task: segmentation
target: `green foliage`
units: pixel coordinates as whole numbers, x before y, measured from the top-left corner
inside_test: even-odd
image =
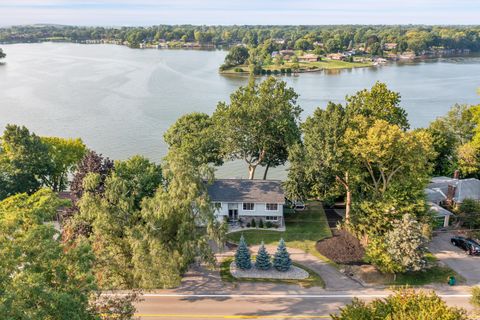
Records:
[[[88,244],[82,241],[73,246],[62,244],[57,240],[59,235],[52,225],[47,223],[55,214],[57,209],[62,203],[51,191],[43,189],[31,195],[21,194],[6,199],[0,202],[0,249],[2,262],[0,268],[0,319],[98,319],[95,311],[89,307],[89,297],[97,288],[91,270],[94,261],[94,257]]]
[[[476,286],[471,289],[471,293],[472,297],[470,298],[470,302],[474,307],[479,308],[480,308],[480,287],[478,286]]]
[[[194,112],[181,117],[164,133],[164,138],[170,149],[175,150],[179,150],[184,153],[188,153],[198,166],[199,165],[211,163],[215,165],[221,165],[223,161],[220,151],[220,136],[216,134],[213,119],[205,113]]]
[[[249,177],[253,179],[257,165],[264,165],[272,167],[284,164],[288,157],[288,148],[300,140],[300,132],[298,127],[299,117],[302,109],[296,105],[297,95],[293,89],[287,87],[285,82],[270,77],[259,85],[251,83],[246,87],[241,87],[230,96],[230,105],[223,102],[219,103],[213,117],[216,124],[217,135],[222,137],[222,153],[229,159],[243,159],[249,165]]]
[[[251,221],[251,226],[252,228],[256,228],[256,220],[254,217]]]
[[[258,227],[260,228],[264,228],[264,223],[262,218],[260,218],[259,221]]]
[[[51,169],[51,163],[47,147],[38,136],[30,132],[27,128],[14,125],[7,125],[1,138],[0,159],[0,199],[19,193],[25,192],[31,194],[38,190],[42,184],[42,177],[47,177]]]
[[[73,173],[79,163],[86,153],[86,147],[81,139],[67,139],[56,137],[42,137],[41,140],[48,148],[48,153],[51,163],[48,175],[43,178],[44,185],[49,187],[55,191],[64,191],[68,185],[68,175]]]
[[[391,319],[414,320],[418,319],[429,320],[464,320],[469,319],[465,310],[453,307],[449,307],[444,301],[433,292],[428,293],[420,291],[418,293],[411,289],[401,289],[384,299],[376,299],[369,303],[366,303],[356,298],[348,305],[340,309],[339,314],[331,315],[332,319],[337,320],[358,320],[381,319]]]
[[[250,251],[247,245],[243,236],[243,234],[240,239],[240,241],[235,254],[235,263],[237,267],[243,270],[246,270],[251,269],[251,258]]]
[[[462,224],[467,226],[472,229],[480,228],[480,205],[478,201],[471,199],[464,199],[459,207],[457,216],[459,220]]]
[[[229,67],[234,66],[241,65],[245,63],[249,57],[249,49],[243,46],[233,46],[228,53],[225,58],[224,66],[228,66]]]
[[[366,253],[367,259],[381,271],[387,273],[403,273],[409,271],[418,271],[423,269],[426,265],[425,255],[427,239],[423,236],[421,225],[408,214],[405,214],[401,220],[397,220],[393,222],[392,229],[386,233],[384,237],[374,237],[367,247]]]
[[[262,242],[257,254],[255,263],[255,267],[258,269],[263,270],[267,270],[271,269],[272,266],[270,254],[267,251],[265,247],[263,242]]]
[[[273,265],[278,271],[285,272],[289,270],[291,266],[292,262],[290,258],[290,256],[287,250],[285,242],[282,238],[279,242],[279,244],[276,252],[273,259]]]

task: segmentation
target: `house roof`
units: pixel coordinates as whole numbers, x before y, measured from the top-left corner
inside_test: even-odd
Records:
[[[457,202],[463,202],[463,200],[467,199],[480,200],[480,180],[473,178],[469,179],[458,180],[457,187],[455,194],[454,199]]]
[[[449,216],[453,215],[453,213],[434,203],[430,202],[427,204],[430,206],[430,210],[434,212],[437,218],[438,217],[442,217]]]
[[[208,193],[212,201],[223,202],[244,202],[277,203],[285,203],[284,192],[280,180],[257,180],[235,179],[219,179],[207,186]]]
[[[442,192],[442,190],[438,188],[426,188],[425,191],[427,198],[428,201],[435,203],[437,203],[437,204],[443,201],[447,198],[444,192]]]
[[[448,186],[452,186],[456,187],[455,194],[453,198],[455,201],[460,203],[467,199],[480,200],[480,180],[474,178],[464,179],[455,179],[447,177],[435,177],[431,179],[431,183],[428,185],[428,189],[441,192],[446,195],[448,192]],[[427,197],[431,196],[427,191]],[[430,200],[430,197],[429,200],[434,202],[436,201]]]

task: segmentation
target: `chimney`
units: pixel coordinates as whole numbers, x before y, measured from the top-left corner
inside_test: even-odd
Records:
[[[448,185],[447,196],[446,202],[448,206],[452,207],[453,205],[453,199],[455,195],[456,190],[456,186],[452,185]]]
[[[455,179],[459,179],[459,170],[455,170],[454,173],[453,178]]]

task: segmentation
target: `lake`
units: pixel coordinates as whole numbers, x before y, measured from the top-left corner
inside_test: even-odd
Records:
[[[218,101],[228,100],[230,93],[247,82],[247,78],[220,75],[217,71],[225,56],[225,51],[175,50],[142,50],[112,45],[87,45],[62,43],[0,45],[8,55],[4,65],[0,65],[0,128],[9,123],[24,125],[39,135],[48,135],[66,137],[81,137],[90,148],[114,159],[124,159],[136,154],[141,154],[157,162],[166,154],[166,146],[162,137],[166,129],[181,115],[194,111],[212,113]],[[412,127],[423,127],[438,116],[445,114],[454,103],[476,104],[480,102],[476,90],[480,85],[480,57],[443,59],[426,62],[403,64],[398,63],[377,67],[303,74],[297,77],[288,76],[282,78],[300,94],[299,103],[304,110],[303,119],[319,107],[325,107],[328,101],[343,102],[346,95],[371,86],[377,81],[386,82],[390,88],[402,94],[402,107],[407,110]],[[233,163],[219,169],[217,175],[223,177],[247,177],[247,171],[243,163]],[[284,178],[284,169],[271,170],[268,178]],[[261,176],[263,169],[259,169],[256,175]]]

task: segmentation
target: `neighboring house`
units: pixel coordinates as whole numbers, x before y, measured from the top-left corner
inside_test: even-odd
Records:
[[[319,61],[319,56],[315,54],[306,54],[302,56],[297,57],[300,62],[314,62]]]
[[[285,200],[284,192],[280,181],[276,180],[257,180],[235,179],[218,179],[207,187],[209,196],[212,202],[214,202],[217,208],[216,214],[219,219],[227,219],[231,222],[251,223],[252,219],[256,219],[257,225],[261,218],[265,222],[270,222],[279,227],[284,227],[283,207]]]
[[[431,210],[436,213],[437,218],[444,220],[443,225],[448,227],[449,217],[454,214],[442,207],[446,205],[454,207],[460,205],[466,199],[470,199],[480,201],[480,180],[472,178],[468,179],[460,179],[441,176],[432,178],[430,183],[425,190],[427,200]]]

